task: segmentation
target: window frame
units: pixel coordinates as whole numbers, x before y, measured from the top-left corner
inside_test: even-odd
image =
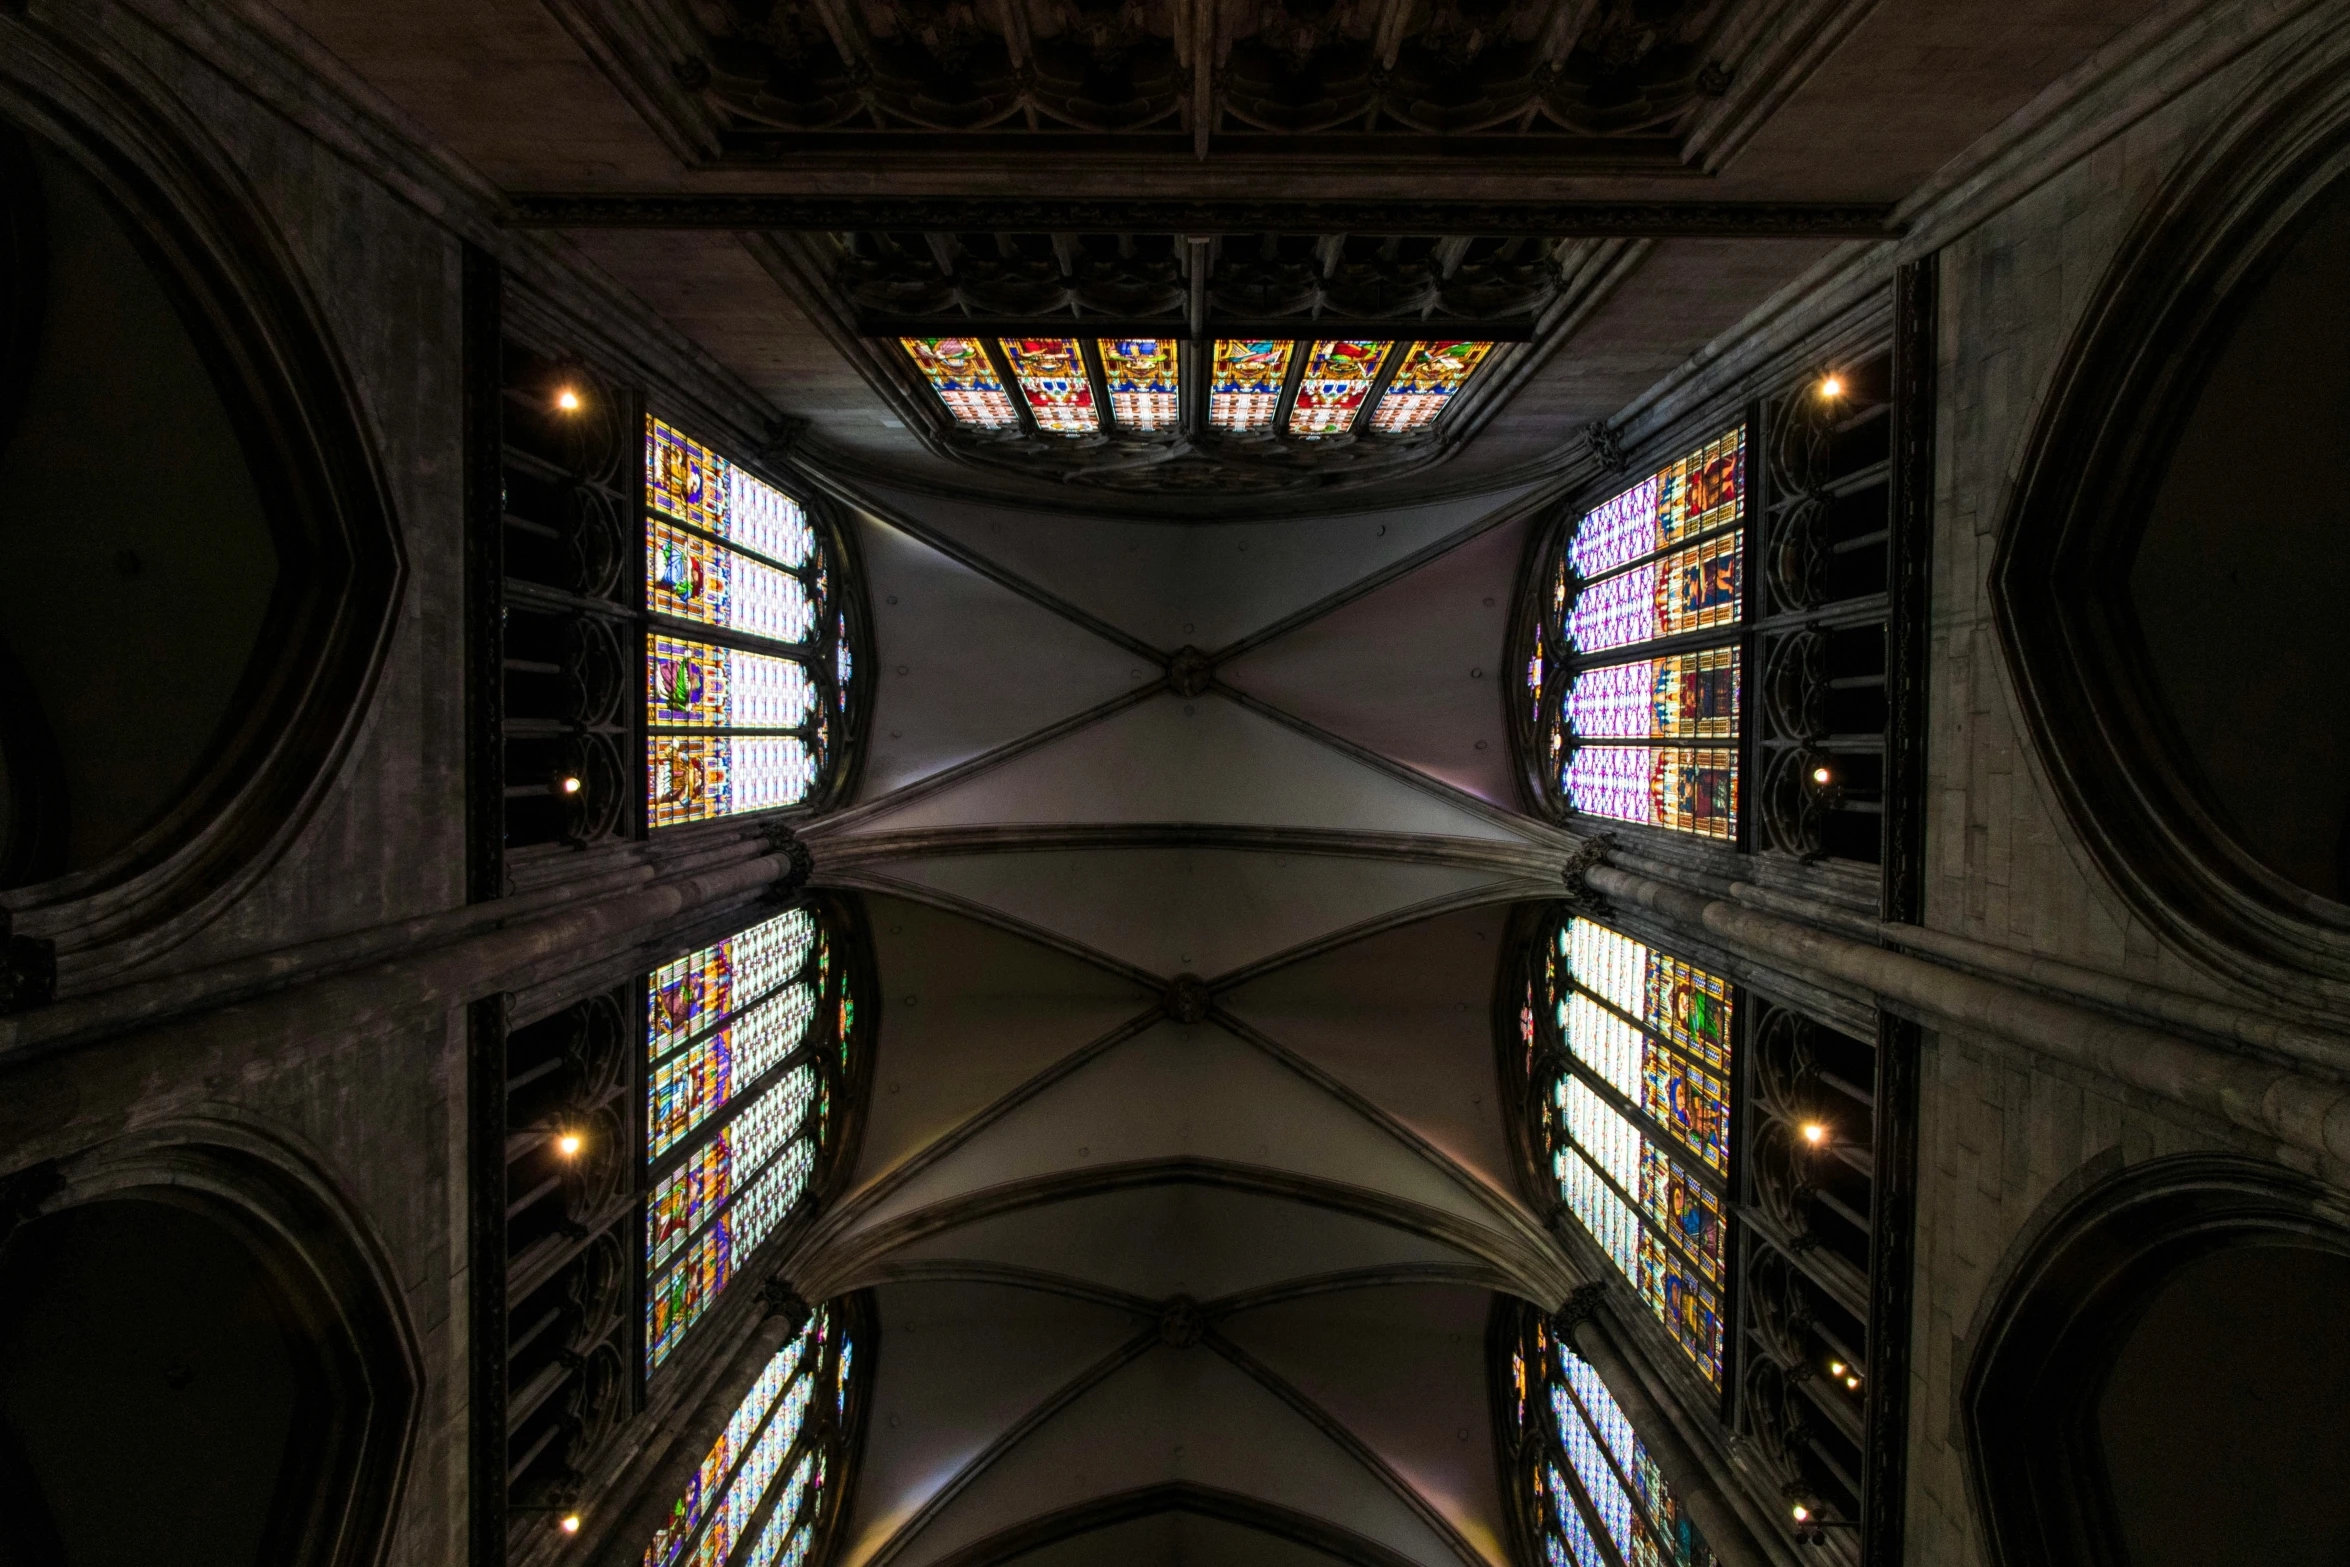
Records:
[[[1597,1377],[1554,1321],[1529,1301],[1497,1294],[1488,1330],[1488,1351],[1500,1478],[1517,1559],[1531,1567],[1554,1567],[1548,1544],[1557,1535],[1567,1547],[1559,1567],[1642,1567],[1638,1553],[1626,1553],[1615,1538],[1561,1432],[1552,1389],[1564,1389],[1604,1469],[1622,1489],[1633,1521],[1658,1548],[1657,1559],[1681,1567],[1717,1567],[1713,1553],[1698,1533],[1701,1555],[1666,1554],[1662,1542],[1673,1536],[1659,1526],[1655,1509],[1620,1457],[1600,1435],[1599,1422],[1566,1372],[1567,1357],[1580,1361]],[[1553,1527],[1561,1506],[1573,1508],[1573,1525],[1595,1549],[1587,1556],[1569,1537],[1569,1527]],[[1685,1514],[1685,1505],[1674,1500],[1660,1473],[1655,1482],[1668,1503]],[[1553,1473],[1564,1481],[1565,1496],[1545,1481]]]
[[[853,794],[861,773],[874,684],[871,624],[861,557],[841,511],[823,494],[788,470],[737,457],[723,443],[704,440],[657,402],[644,407],[646,455],[639,503],[640,541],[636,612],[642,628],[635,691],[643,830],[648,837],[758,819],[805,820],[837,808]],[[815,750],[816,720],[797,729],[653,723],[650,688],[656,641],[664,638],[798,662],[816,689],[816,712],[831,724],[807,794],[789,804],[657,824],[653,783],[656,748],[664,736],[730,734],[793,735]],[[817,601],[815,638],[801,643],[680,617],[653,607],[651,562],[656,528],[673,527],[689,537],[810,584],[829,572],[829,589]],[[793,567],[660,508],[652,500],[658,480],[649,457],[656,424],[772,488],[799,507],[814,539],[807,567]],[[845,649],[852,671],[845,697],[839,689],[838,658]]]
[[[638,1224],[632,1263],[638,1279],[634,1368],[640,1387],[648,1388],[702,1362],[714,1336],[696,1330],[727,1316],[737,1283],[758,1258],[781,1256],[809,1228],[853,1168],[869,1096],[874,1051],[879,1032],[880,998],[866,913],[854,894],[807,893],[710,933],[638,979],[634,987],[635,1046],[644,1081],[634,1100]],[[832,968],[822,978],[808,1027],[793,1046],[656,1154],[651,1122],[659,1066],[684,1061],[697,1046],[783,997],[802,978],[815,975],[828,943]],[[680,1032],[655,1060],[652,1036],[653,981],[662,970],[801,909],[813,913],[817,932],[795,972],[752,999]],[[655,1204],[663,1186],[805,1065],[814,1067],[818,1086],[804,1117],[748,1179],[730,1182],[724,1203],[696,1217],[682,1240],[656,1260],[653,1253]],[[817,1124],[812,1164],[798,1193],[746,1253],[729,1250],[724,1278],[709,1289],[696,1312],[656,1357],[655,1294],[723,1220],[735,1215],[757,1179],[779,1170],[809,1120]],[[842,1036],[839,1005],[844,993],[855,1003],[847,1037]]]
[[[1651,459],[1612,474],[1604,487],[1581,490],[1559,505],[1530,538],[1519,576],[1507,646],[1509,730],[1525,800],[1533,813],[1554,823],[1584,830],[1633,833],[1742,853],[1752,843],[1753,790],[1750,750],[1761,686],[1755,677],[1755,585],[1757,437],[1762,409],[1751,402],[1679,430],[1671,441],[1650,443]],[[1575,809],[1560,779],[1578,747],[1565,728],[1563,704],[1577,674],[1592,669],[1728,649],[1735,653],[1737,701],[1733,733],[1718,737],[1596,737],[1581,744],[1623,750],[1643,746],[1725,752],[1732,759],[1732,828],[1724,837],[1657,823],[1641,823]],[[1590,582],[1615,580],[1643,567],[1659,567],[1684,551],[1726,538],[1739,539],[1739,610],[1729,623],[1567,656],[1566,626],[1586,582],[1575,574],[1567,555],[1578,526],[1588,515],[1734,434],[1743,434],[1741,502],[1737,521],[1692,533],[1608,568]],[[1540,696],[1529,701],[1527,672],[1538,651],[1544,662]],[[1560,742],[1555,762],[1550,748],[1555,727]]]
[[[1588,996],[1611,1017],[1720,1079],[1725,1112],[1723,1169],[1715,1172],[1668,1127],[1615,1089],[1570,1049],[1545,986],[1545,960],[1572,921],[1585,916],[1561,901],[1519,907],[1505,939],[1494,1020],[1499,1072],[1507,1097],[1507,1130],[1522,1193],[1533,1208],[1586,1243],[1674,1352],[1700,1402],[1726,1411],[1738,1383],[1742,1235],[1736,1212],[1744,1195],[1747,1112],[1743,1062],[1752,1003],[1745,987],[1727,975],[1698,969],[1722,984],[1729,1013],[1722,1065],[1717,1069],[1564,974],[1562,991]],[[1712,1287],[1719,1372],[1709,1371],[1644,1290],[1638,1277],[1624,1272],[1602,1241],[1578,1218],[1554,1170],[1561,1151],[1581,1149],[1556,1102],[1559,1086],[1570,1079],[1583,1084],[1673,1166],[1675,1172],[1715,1197],[1721,1244],[1719,1278],[1707,1278],[1703,1260],[1677,1241],[1641,1200],[1610,1177],[1595,1154],[1575,1152],[1667,1254],[1688,1264]],[[1699,966],[1612,923],[1593,918],[1594,924],[1676,962]]]
[[[795,1567],[820,1567],[832,1554],[861,1463],[879,1349],[879,1317],[871,1291],[860,1291],[817,1304],[752,1375],[730,1419],[651,1539],[631,1543],[641,1567],[691,1567],[730,1491],[747,1474],[759,1441],[772,1430],[803,1379],[815,1380],[802,1416],[748,1505],[746,1521],[711,1567],[748,1562],[771,1531],[794,1469],[811,1454],[821,1458],[819,1477],[802,1494],[768,1566],[788,1562],[788,1539],[805,1527],[810,1543]],[[820,1323],[830,1330],[812,1366],[796,1362],[750,1423],[740,1442],[726,1443],[732,1427],[743,1418],[768,1370]],[[715,1480],[705,1489],[699,1481],[724,1442],[734,1449],[722,1457]],[[683,1512],[687,1517],[673,1549],[655,1549]],[[840,1368],[845,1353],[851,1369],[844,1382]]]

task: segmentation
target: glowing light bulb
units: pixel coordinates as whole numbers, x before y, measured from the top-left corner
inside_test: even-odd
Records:
[[[1824,786],[1830,782],[1832,777],[1832,772],[1827,766],[1823,765],[1813,769],[1810,776],[1813,784]]]
[[[565,1133],[557,1139],[557,1148],[566,1157],[575,1156],[582,1148],[582,1139],[577,1133]]]
[[[1844,1381],[1847,1388],[1851,1390],[1857,1390],[1860,1385],[1860,1380],[1856,1377],[1849,1377]]]
[[[1846,1371],[1846,1364],[1840,1361],[1831,1361],[1829,1369],[1832,1375],[1842,1376]]]
[[[565,1514],[558,1525],[565,1534],[576,1534],[580,1528],[581,1524],[580,1516],[576,1513]]]
[[[1816,1146],[1822,1143],[1827,1135],[1827,1128],[1820,1122],[1806,1122],[1802,1128],[1802,1135],[1807,1143]]]
[[[566,776],[561,779],[560,784],[561,791],[567,795],[577,794],[583,787],[582,780],[575,776]]]
[[[1821,381],[1818,388],[1819,394],[1823,399],[1832,400],[1841,396],[1844,390],[1844,385],[1839,376],[1831,374]]]
[[[1794,1520],[1799,1523],[1810,1521],[1811,1514],[1810,1509],[1801,1503],[1795,1503],[1790,1510]]]
[[[581,400],[577,392],[568,386],[559,390],[555,399],[556,407],[565,412],[577,412],[581,406]]]

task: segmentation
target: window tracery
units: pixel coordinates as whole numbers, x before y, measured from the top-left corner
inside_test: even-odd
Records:
[[[1540,548],[1524,603],[1522,685],[1514,719],[1537,798],[1555,814],[1599,817],[1735,843],[1740,825],[1740,749],[1743,737],[1747,427],[1742,423],[1556,529]]]
[[[1665,1480],[1655,1459],[1597,1373],[1538,1310],[1525,1302],[1508,1304],[1506,1354],[1497,1395],[1502,1407],[1508,1480],[1526,1545],[1538,1567],[1715,1567],[1715,1556]]]
[[[1721,1387],[1725,1364],[1726,1223],[1733,1160],[1730,1094],[1736,997],[1729,983],[1587,918],[1560,910],[1543,917],[1519,953],[1517,1043],[1509,1055],[1521,1107],[1521,1130],[1531,1171],[1608,1257],[1708,1383]]]
[[[645,539],[647,818],[652,829],[755,812],[820,804],[840,792],[854,713],[856,611],[843,540],[800,500],[649,414],[645,433]]]
[[[844,1493],[850,1438],[861,1402],[858,1372],[870,1375],[870,1365],[859,1366],[858,1341],[868,1333],[850,1302],[818,1305],[760,1371],[641,1554],[642,1567],[797,1567],[817,1557]]]
[[[868,1050],[860,1033],[859,996],[870,992],[857,957],[858,928],[846,905],[822,900],[801,905],[662,966],[645,983],[646,1098],[645,1371],[657,1371],[708,1314],[757,1248],[817,1202],[844,1159]]]

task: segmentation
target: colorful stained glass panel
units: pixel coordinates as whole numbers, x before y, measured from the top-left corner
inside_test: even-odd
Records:
[[[669,1516],[655,1532],[641,1557],[641,1567],[669,1567],[682,1552],[737,1461],[742,1457],[814,1342],[814,1319],[776,1351],[746,1394],[673,1505]]]
[[[1017,428],[1018,419],[1014,406],[981,341],[975,338],[907,338],[900,338],[902,348],[959,424],[992,431]]]
[[[1566,1380],[1573,1394],[1572,1407],[1557,1412],[1560,1421],[1578,1417],[1592,1429],[1647,1513],[1648,1534],[1662,1550],[1661,1557],[1646,1558],[1663,1567],[1715,1567],[1712,1553],[1665,1483],[1660,1468],[1594,1370],[1577,1356],[1563,1356]]]
[[[1099,339],[1097,343],[1113,417],[1121,428],[1145,434],[1175,429],[1180,421],[1179,345],[1176,339]]]
[[[1741,690],[1740,653],[1735,647],[1579,670],[1563,703],[1569,726],[1576,738],[1734,739],[1737,735]]]
[[[1092,434],[1100,428],[1091,382],[1077,339],[1067,338],[1004,338],[999,341],[1039,429],[1047,434]]]
[[[813,1164],[813,1144],[805,1138],[791,1144],[735,1205],[700,1233],[675,1264],[659,1276],[648,1289],[646,1327],[648,1369],[656,1368],[675,1349],[689,1329],[702,1318],[734,1276],[737,1263],[752,1255],[803,1192]]]
[[[1294,436],[1319,437],[1343,433],[1351,429],[1393,345],[1385,342],[1354,340],[1317,340],[1310,350],[1290,414],[1288,433]]]
[[[648,417],[646,443],[647,507],[713,534],[723,533],[727,506],[726,481],[727,464],[708,449],[660,420]]]
[[[1742,607],[1743,534],[1730,534],[1694,545],[1661,559],[1588,584],[1578,596],[1568,618],[1568,635],[1584,654],[1737,624]]]
[[[1735,837],[1738,789],[1735,752],[1725,749],[1635,746],[1583,746],[1571,752],[1561,782],[1574,811],[1627,822],[1665,827],[1726,841]]]
[[[657,969],[648,981],[648,1060],[656,1060],[694,1033],[717,1022],[799,974],[814,943],[816,931],[814,913],[805,907],[794,909]]]
[[[1370,427],[1373,433],[1388,435],[1408,434],[1430,426],[1495,346],[1484,341],[1421,341],[1412,343],[1376,407]]]
[[[803,567],[815,553],[814,533],[804,509],[796,500],[736,464],[726,465],[726,511],[723,535],[740,549],[752,551],[789,567]]]
[[[817,1080],[813,1066],[805,1065],[786,1074],[659,1182],[648,1201],[647,1260],[654,1267],[668,1260],[707,1220],[731,1202],[742,1180],[755,1177],[802,1127],[816,1098]]]
[[[817,761],[807,744],[796,736],[730,735],[676,735],[659,738],[648,749],[648,795],[655,828],[793,805],[805,799],[814,785]]]
[[[703,726],[727,728],[797,728],[812,717],[816,694],[805,665],[797,660],[656,635],[647,654],[647,718],[651,726]]]
[[[1245,435],[1268,433],[1272,428],[1295,345],[1291,340],[1219,340],[1215,343],[1209,414],[1211,428],[1225,433]]]
[[[1662,470],[1656,477],[1659,545],[1668,545],[1742,520],[1745,489],[1745,429],[1742,425]]]
[[[656,613],[788,642],[805,642],[815,630],[816,608],[806,584],[799,577],[667,523],[656,522],[647,527],[646,608]]]
[[[687,1046],[653,1069],[648,1084],[648,1158],[658,1159],[733,1098],[736,1088],[752,1084],[800,1044],[814,1016],[814,988],[804,982],[786,990]]]
[[[1589,996],[1576,991],[1559,1002],[1561,1032],[1571,1052],[1625,1100],[1642,1108],[1651,1119],[1719,1173],[1728,1172],[1728,1104],[1721,1077],[1669,1048]],[[1637,1189],[1634,1181],[1625,1181],[1626,1189]]]

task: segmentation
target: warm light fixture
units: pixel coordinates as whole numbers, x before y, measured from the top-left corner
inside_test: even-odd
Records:
[[[583,787],[581,778],[566,775],[560,781],[561,792],[567,795],[577,794]]]
[[[1827,1136],[1827,1129],[1821,1122],[1806,1122],[1802,1128],[1802,1134],[1806,1142],[1815,1146],[1821,1144]]]
[[[1818,386],[1819,395],[1824,399],[1832,400],[1841,396],[1844,390],[1844,385],[1839,376],[1831,374],[1822,379]]]
[[[1798,1502],[1791,1507],[1791,1515],[1797,1523],[1808,1522],[1811,1516],[1810,1510],[1804,1503]]]
[[[1840,1361],[1831,1361],[1829,1369],[1832,1375],[1842,1376],[1846,1371],[1846,1364]]]
[[[555,398],[556,407],[565,412],[577,412],[581,406],[581,399],[575,390],[567,386],[560,389]]]
[[[1823,765],[1813,768],[1810,776],[1812,781],[1815,785],[1825,786],[1831,781],[1832,773],[1829,767]]]
[[[564,1133],[557,1139],[557,1147],[565,1157],[574,1156],[579,1152],[582,1145],[582,1139],[578,1133]]]
[[[1857,1390],[1860,1385],[1860,1380],[1857,1376],[1845,1378],[1845,1384],[1849,1390]]]
[[[581,1518],[575,1511],[562,1517],[559,1526],[565,1534],[576,1534],[581,1527]]]

